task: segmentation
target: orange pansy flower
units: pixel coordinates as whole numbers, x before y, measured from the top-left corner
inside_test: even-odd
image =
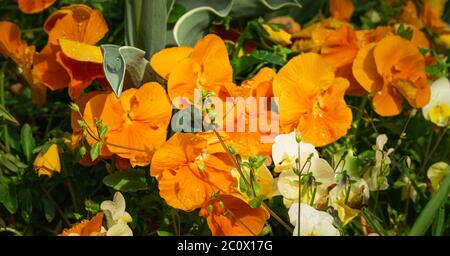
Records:
[[[340,20],[345,21],[349,21],[353,14],[354,10],[354,8],[352,0],[330,0],[330,12],[333,17]]]
[[[103,76],[101,50],[97,47],[92,46],[102,39],[108,30],[105,20],[100,12],[84,5],[73,5],[68,7],[63,8],[49,17],[44,25],[44,29],[48,34],[48,44],[34,59],[34,68],[33,73],[39,80],[49,88],[53,90],[57,90],[69,87],[69,94],[72,99],[79,97],[84,89],[94,80]]]
[[[254,77],[242,83],[241,86],[231,85],[226,88],[234,98],[233,102],[227,101],[227,108],[223,109],[223,131],[228,127],[233,129],[222,134],[227,146],[233,146],[238,154],[243,156],[266,155],[271,155],[271,147],[275,134],[271,137],[271,129],[272,120],[277,114],[271,110],[271,102],[273,95],[272,83],[276,73],[271,68],[262,68]],[[209,146],[215,151],[218,151],[223,147],[217,140],[216,143]],[[264,96],[267,100],[266,105],[262,105],[260,101]]]
[[[393,116],[401,114],[403,98],[407,100],[412,107],[419,108],[424,106],[428,103],[430,96],[430,89],[427,80],[425,70],[425,59],[414,44],[398,36],[392,35],[385,38],[376,44],[370,44],[364,47],[358,54],[353,66],[353,72],[355,77],[365,90],[372,94],[375,111],[382,116]]]
[[[80,126],[78,122],[79,121],[81,120],[80,114],[76,112],[72,111],[71,114],[71,123],[72,133],[71,144],[72,148],[75,148],[79,146],[83,138],[83,130]],[[81,115],[82,114],[83,114],[87,103],[90,99],[100,94],[102,94],[102,92],[98,91],[95,91],[84,94],[75,100],[75,104],[79,107]]]
[[[167,129],[170,121],[172,111],[171,106],[164,89],[160,84],[153,82],[142,85],[139,89],[132,88],[123,92],[120,98],[117,98],[114,93],[105,94],[101,94],[94,97],[87,102],[84,112],[84,117],[90,129],[96,131],[95,119],[103,122],[103,125],[108,126],[108,131],[105,140],[107,142],[106,149],[102,151],[101,155],[108,155],[108,151],[123,158],[129,159],[132,166],[143,166],[148,165],[151,161],[153,151],[163,145],[166,140]],[[90,144],[96,143],[92,139],[88,140]],[[112,145],[119,145],[120,147]]]
[[[293,132],[296,128],[301,134],[304,142],[312,144],[316,146],[324,146],[333,142],[345,135],[350,127],[352,120],[352,113],[350,109],[346,104],[344,100],[344,94],[349,86],[349,82],[343,78],[336,78],[331,65],[321,56],[315,53],[307,53],[296,57],[291,60],[283,67],[275,78],[273,84],[275,97],[279,97],[279,107],[281,131],[285,133]]]
[[[210,154],[208,151],[208,141],[200,136],[187,133],[177,133],[171,138],[159,149],[155,152],[150,169],[151,176],[158,178],[160,194],[170,206],[181,210],[190,211],[201,207],[205,204],[212,193],[230,193],[233,189],[235,181],[231,174],[232,165],[225,154]]]
[[[216,35],[210,34],[199,40],[193,49],[186,47],[171,48],[163,50],[155,55],[151,62],[152,67],[156,71],[164,78],[168,78],[168,91],[169,97],[173,100],[180,97],[193,101],[194,97],[194,89],[200,89],[216,93],[216,95],[221,95],[224,89],[224,86],[232,82],[232,68],[229,62],[228,53],[223,40]],[[166,64],[171,61],[173,64]]]
[[[403,7],[402,16],[401,14],[400,20],[401,22],[412,25],[420,29],[421,28],[423,27],[423,23],[418,14],[419,14],[416,6],[412,0],[408,0]]]
[[[104,236],[107,234],[101,232],[102,225],[103,221],[103,213],[99,212],[101,213],[96,214],[91,220],[84,220],[76,225],[69,229],[64,230],[59,236]]]
[[[21,11],[28,14],[37,13],[42,11],[46,9],[52,5],[57,1],[55,0],[18,0],[18,6]]]
[[[443,29],[446,25],[444,21],[442,21],[441,16],[443,14],[445,3],[445,1],[441,0],[424,0],[423,3],[422,11],[423,19],[424,24],[430,28],[434,30],[438,30]]]
[[[9,22],[0,22],[0,31],[3,31],[0,34],[0,53],[7,57],[11,58],[18,66],[21,73],[27,82],[30,86],[32,91],[32,97],[37,106],[41,106],[45,103],[46,99],[46,87],[41,84],[33,79],[31,69],[33,62],[33,57],[35,54],[35,46],[29,46],[21,37],[21,32],[19,28],[16,24]]]
[[[219,198],[207,203],[201,210],[199,214],[201,216],[207,218],[207,222],[213,236],[256,236],[260,234],[266,221],[270,216],[264,208],[252,208],[243,200],[231,195],[221,195]]]
[[[347,24],[343,24],[334,30],[328,29],[318,29],[313,32],[312,37],[316,44],[320,46],[320,54],[325,58],[327,62],[331,64],[336,72],[336,76],[345,78],[350,81],[350,86],[346,93],[346,94],[360,96],[364,94],[364,89],[357,83],[352,74],[352,64],[359,50],[359,43],[356,32]]]

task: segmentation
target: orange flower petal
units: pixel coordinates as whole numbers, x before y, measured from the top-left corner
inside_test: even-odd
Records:
[[[356,57],[352,68],[354,77],[365,90],[371,93],[374,93],[380,90],[383,84],[383,78],[378,74],[376,65],[373,53],[375,48],[376,44],[373,43],[366,46],[359,51]]]
[[[401,71],[403,75],[414,75],[416,78],[424,74],[424,66],[425,62],[423,57],[415,45],[401,37],[392,35],[385,38],[378,43],[374,51],[374,56],[377,67],[378,73],[384,76],[389,76],[393,72],[392,68],[401,69],[394,72]],[[414,74],[409,72],[409,69],[413,69]],[[401,64],[401,68],[397,66]]]
[[[130,89],[123,92],[119,99],[112,93],[97,96],[93,98],[87,103],[84,115],[86,121],[90,127],[95,128],[95,119],[103,121],[103,125],[108,125],[108,131],[106,139],[107,145],[107,149],[111,152],[129,160],[132,165],[144,166],[149,164],[153,154],[151,151],[160,147],[166,141],[167,127],[170,121],[171,113],[171,106],[163,87],[157,83],[152,82],[145,84],[138,89]]]
[[[58,44],[59,39],[63,38],[88,44],[93,45],[100,41],[108,31],[107,25],[102,15],[99,11],[84,5],[73,5],[63,9],[62,13],[51,17],[47,24],[45,26],[46,29],[50,29],[48,33],[49,35],[49,43]]]
[[[244,201],[236,197],[229,195],[221,195],[219,199],[211,203],[212,207],[213,207],[211,212],[208,211],[208,203],[201,210],[199,214],[201,216],[207,218],[208,225],[210,228],[213,236],[256,236],[260,234],[266,221],[270,216],[262,207],[258,208],[252,208]],[[221,203],[217,202],[221,200]]]
[[[194,89],[198,88],[197,85],[198,75],[200,71],[201,67],[194,61],[190,59],[185,59],[178,64],[172,71],[169,76],[167,88],[168,88],[168,94],[171,100],[174,100],[178,97],[180,97],[193,101],[194,97]]]
[[[343,21],[347,21],[351,19],[352,14],[353,16],[354,8],[352,0],[330,0],[330,11],[331,15],[335,18]]]
[[[2,31],[0,34],[0,53],[6,56],[11,58],[15,62],[24,69],[29,69],[32,63],[35,50],[34,46],[28,46],[26,42],[22,40],[20,28],[15,24],[11,22],[0,22],[0,31]]]
[[[191,134],[177,133],[154,154],[151,166],[151,175],[158,178],[159,183],[160,195],[165,199],[170,206],[187,211],[191,211],[204,205],[211,193],[221,191],[229,192],[232,184],[234,181],[231,175],[232,166],[223,160],[224,156],[220,157],[213,156],[205,153],[207,141],[201,137]]]
[[[43,84],[52,90],[57,90],[65,88],[69,85],[70,81],[70,76],[61,64],[56,61],[57,54],[60,50],[59,46],[53,45],[48,44],[40,53],[35,55],[34,60],[33,76],[34,76]]]
[[[46,9],[52,5],[57,1],[55,0],[18,0],[18,6],[21,11],[28,14],[37,13],[42,11]]]
[[[402,14],[400,18],[400,21],[407,24],[413,25],[414,27],[421,28],[423,27],[423,23],[419,17],[418,16],[418,12],[416,7],[413,1],[409,0],[408,0],[404,6],[403,5],[403,10]]]
[[[101,64],[103,63],[103,59],[102,52],[100,47],[90,45],[66,39],[60,39],[59,44],[64,55],[74,60],[82,62],[87,62]]]
[[[352,114],[350,109],[346,105],[343,97],[345,92],[349,88],[349,83],[346,79],[334,77],[334,73],[332,67],[320,55],[313,53],[307,53],[294,58],[284,67],[280,71],[274,81],[274,93],[281,93],[279,105],[280,119],[280,125],[283,132],[289,133],[298,128],[305,142],[310,143],[316,146],[323,146],[333,142],[345,135],[351,124],[352,118]],[[278,90],[275,88],[282,88]]]
[[[71,113],[71,117],[72,139],[72,147],[76,147],[82,139],[82,128],[78,125],[78,120],[81,120],[79,113],[72,111]],[[75,102],[79,108],[80,109],[80,113],[84,113],[85,108],[88,101],[92,98],[100,94],[102,94],[102,92],[98,91],[94,91],[85,94],[77,98]]]
[[[151,67],[163,78],[167,80],[171,72],[179,62],[189,57],[194,48],[185,46],[181,46],[179,47],[167,48],[153,55],[150,62]]]
[[[330,31],[322,44],[321,55],[336,69],[348,65],[352,63],[357,54],[359,49],[358,42],[355,31],[351,27],[347,25],[343,25],[331,32]],[[317,33],[313,33],[313,37]]]
[[[349,82],[345,79],[337,77],[332,87],[318,99],[319,105],[322,105],[319,110],[308,115],[302,115],[298,124],[298,129],[301,133],[304,142],[312,144],[319,147],[324,146],[336,141],[340,138],[347,134],[347,132],[350,128],[352,120],[352,113],[350,108],[346,104],[344,100],[344,95],[349,86]],[[282,109],[279,110],[282,114]]]
[[[312,53],[307,53],[293,58],[290,62],[281,69],[273,82],[273,88],[275,97],[280,97],[284,89],[289,89],[299,87],[305,92],[312,94],[316,94],[322,90],[326,90],[332,83],[335,78],[333,69],[320,55]],[[301,82],[301,86],[297,85]]]
[[[59,236],[68,236],[74,234],[81,236],[90,236],[101,235],[101,230],[103,219],[103,213],[100,212],[95,215],[91,220],[85,220],[80,223],[69,229],[64,230]]]
[[[223,40],[218,36],[210,34],[206,36],[197,43],[190,55],[188,59],[184,60],[175,67],[170,74],[168,80],[168,89],[169,95],[172,100],[180,96],[184,96],[193,101],[194,89],[201,88],[205,91],[210,91],[219,95],[225,84],[232,83],[232,68],[229,62],[228,53]]]
[[[384,86],[382,90],[378,92],[374,95],[373,102],[375,112],[382,116],[395,116],[401,113],[402,109],[402,105],[403,99],[400,94],[399,94],[390,86]]]
[[[84,89],[90,85],[95,79],[104,77],[102,61],[102,56],[100,48],[68,40],[61,40],[61,51],[56,54],[57,62],[60,63],[70,76],[69,94],[71,99],[75,99],[81,95]]]

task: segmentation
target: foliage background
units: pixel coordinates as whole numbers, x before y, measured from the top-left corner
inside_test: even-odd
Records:
[[[127,208],[134,220],[130,225],[136,235],[206,235],[211,234],[204,220],[194,213],[187,213],[168,207],[158,195],[156,179],[150,178],[148,168],[142,168],[130,173],[114,172],[114,163],[104,161],[90,168],[79,166],[80,154],[66,147],[61,155],[62,174],[49,178],[37,176],[32,167],[34,156],[50,141],[61,142],[70,137],[70,111],[67,106],[70,101],[65,91],[49,92],[46,106],[37,109],[32,102],[30,89],[22,86],[14,64],[0,57],[1,65],[5,67],[5,87],[0,96],[9,112],[19,121],[20,126],[2,121],[0,131],[0,235],[55,235],[72,224],[92,216],[99,211],[99,203],[112,197],[116,189],[122,191],[127,201]],[[349,134],[335,145],[322,149],[321,154],[330,159],[335,152],[344,149],[351,149],[358,153],[359,160],[374,161],[369,152],[376,138],[370,123],[375,123],[379,133],[386,133],[390,139],[389,146],[394,147],[401,143],[396,155],[399,162],[402,156],[410,156],[413,161],[413,169],[417,170],[418,179],[425,180],[424,157],[431,146],[439,139],[436,128],[419,113],[413,116],[408,110],[396,118],[384,118],[376,116],[365,98],[349,98],[348,103],[356,109],[367,109],[367,115],[354,111],[355,123]],[[125,45],[125,0],[62,0],[44,12],[32,15],[25,15],[18,10],[16,2],[11,0],[0,0],[0,20],[16,22],[22,30],[24,39],[39,50],[46,44],[46,34],[41,30],[47,16],[61,6],[78,3],[84,3],[101,10],[107,21],[110,31],[101,44]],[[429,199],[425,198],[413,204],[401,200],[401,189],[392,188],[372,195],[376,200],[368,208],[368,216],[378,223],[387,234],[401,235],[406,233]],[[387,24],[396,14],[395,10],[382,5],[382,1],[358,1],[354,3],[357,8],[351,22],[360,28],[373,28],[377,25]],[[291,15],[304,25],[318,17],[328,15],[326,1],[300,1],[304,7],[301,11],[291,11]],[[428,162],[449,161],[450,136],[446,136]],[[288,61],[291,55],[269,48],[260,50],[283,55],[279,64],[266,59],[265,65],[278,69]],[[375,8],[381,11],[381,22],[373,25],[365,19],[365,12]],[[279,214],[286,216],[286,211],[279,197],[269,203]],[[290,235],[271,219],[272,230],[266,231],[278,235]],[[235,81],[241,81],[250,76],[251,71],[236,72]],[[390,177],[390,184],[395,184],[403,170],[400,166]],[[244,27],[248,20],[233,20],[232,26]],[[450,10],[448,2],[444,18],[450,23]],[[240,60],[231,59],[235,69],[239,70]],[[351,233],[358,233],[358,227],[350,225]],[[447,235],[450,222],[448,218],[444,226]],[[448,199],[443,213],[449,212]],[[444,53],[450,57],[450,49],[444,49]]]

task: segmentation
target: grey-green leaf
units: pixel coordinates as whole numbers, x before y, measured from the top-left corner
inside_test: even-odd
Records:
[[[198,1],[180,0],[176,2],[186,7],[189,11],[182,16],[177,22],[174,28],[173,33],[175,41],[178,45],[185,45],[192,46],[207,33],[211,21],[217,17],[224,17],[229,15],[233,18],[248,18],[257,17],[265,14],[270,11],[275,11],[287,8],[287,7],[296,8],[301,8],[300,3],[296,0],[204,0]]]
[[[145,51],[139,49],[134,47],[125,46],[119,48],[119,52],[123,59],[126,65],[125,83],[133,86],[134,87],[138,87],[146,82],[151,81],[151,73],[150,66],[148,61],[145,57]]]
[[[151,81],[152,75],[148,60],[145,57],[145,52],[137,48],[129,46],[125,46],[121,47],[116,45],[103,45],[101,46],[104,58],[103,69],[107,80],[117,97],[120,97],[125,85],[128,87],[138,87],[146,82]]]
[[[120,46],[114,45],[101,45],[103,56],[104,61],[103,64],[103,69],[106,79],[116,95],[119,97],[123,89],[123,85],[125,76],[125,68],[126,70],[125,62],[121,55],[120,56],[119,50]]]

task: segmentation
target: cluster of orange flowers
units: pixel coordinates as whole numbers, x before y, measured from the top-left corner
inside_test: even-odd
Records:
[[[177,133],[167,140],[168,128],[172,115],[172,104],[180,98],[187,99],[175,107],[181,109],[195,105],[194,90],[210,93],[223,100],[227,97],[239,97],[244,100],[249,96],[279,98],[278,113],[267,106],[268,115],[279,115],[282,133],[299,132],[304,142],[320,147],[333,143],[345,135],[352,124],[352,113],[344,99],[344,95],[360,96],[368,92],[373,100],[374,110],[382,116],[400,115],[404,99],[414,108],[421,108],[430,100],[430,89],[425,71],[428,56],[422,55],[418,48],[429,49],[429,42],[419,28],[425,25],[435,28],[443,25],[437,21],[432,9],[424,5],[424,14],[418,17],[409,0],[401,20],[410,24],[413,33],[409,40],[396,35],[396,26],[379,27],[372,30],[356,30],[347,22],[353,11],[352,1],[331,1],[332,14],[336,18],[323,20],[303,29],[289,30],[295,40],[293,48],[303,53],[288,62],[278,73],[268,68],[262,68],[255,77],[238,86],[233,83],[233,72],[223,40],[215,35],[208,35],[197,43],[195,47],[178,47],[166,49],[154,55],[150,62],[153,69],[167,81],[167,90],[157,82],[146,83],[137,89],[127,89],[118,99],[114,94],[97,91],[83,94],[84,89],[94,81],[105,84],[102,68],[103,57],[100,50],[96,45],[109,30],[100,12],[83,5],[65,7],[51,15],[45,23],[44,30],[48,35],[48,44],[38,53],[21,39],[19,27],[9,22],[0,23],[0,43],[0,52],[10,57],[18,64],[31,87],[37,104],[43,104],[45,89],[58,90],[68,87],[69,94],[79,107],[81,115],[72,113],[73,145],[78,146],[83,138],[93,147],[100,138],[85,133],[86,129],[94,131],[99,120],[108,128],[100,154],[102,158],[118,157],[116,163],[122,163],[119,169],[150,165],[151,176],[157,178],[161,195],[171,207],[187,211],[200,210],[199,214],[206,218],[213,235],[255,235],[260,233],[269,215],[264,207],[250,208],[247,198],[240,194],[238,187],[239,180],[232,176],[232,171],[236,166],[227,149],[231,148],[243,158],[271,154],[271,144],[262,144],[263,126],[254,132],[211,133]],[[50,6],[54,1],[41,1],[45,5],[37,6],[19,1],[22,9],[30,12]],[[234,123],[240,118],[250,119],[255,117],[235,115]],[[87,128],[80,126],[79,120],[86,122]]]
[[[19,71],[31,87],[33,94],[33,99],[38,106],[42,106],[46,100],[46,89],[57,90],[69,87],[69,94],[72,99],[78,98],[86,88],[96,79],[101,85],[106,85],[102,67],[103,58],[100,48],[95,46],[105,35],[108,31],[107,24],[100,12],[84,5],[71,5],[55,12],[47,19],[44,25],[44,30],[48,35],[48,43],[40,52],[36,52],[34,46],[28,46],[26,42],[22,40],[19,27],[11,22],[0,22],[1,33],[0,38],[0,53],[13,59],[19,67]],[[26,13],[38,12],[50,6],[56,1],[19,1],[19,8]]]
[[[335,18],[326,19],[296,32],[292,35],[296,40],[293,44],[293,49],[303,52],[315,52],[321,55],[326,62],[330,65],[336,76],[346,79],[350,85],[345,91],[345,95],[361,96],[368,92],[372,98],[375,112],[383,116],[394,116],[400,114],[402,109],[402,103],[405,99],[413,108],[421,108],[429,102],[430,96],[430,89],[425,71],[425,65],[433,60],[429,56],[422,55],[419,49],[428,49],[430,44],[422,31],[411,22],[413,18],[407,14],[413,13],[408,9],[415,6],[412,1],[408,1],[401,19],[405,24],[406,28],[411,30],[412,35],[407,39],[396,34],[400,25],[386,26],[381,26],[371,30],[356,30],[352,28],[351,24],[347,23],[353,11],[353,6],[350,1],[331,1],[331,12]],[[419,17],[415,16],[414,21],[420,21]],[[283,121],[283,110],[281,116]]]

